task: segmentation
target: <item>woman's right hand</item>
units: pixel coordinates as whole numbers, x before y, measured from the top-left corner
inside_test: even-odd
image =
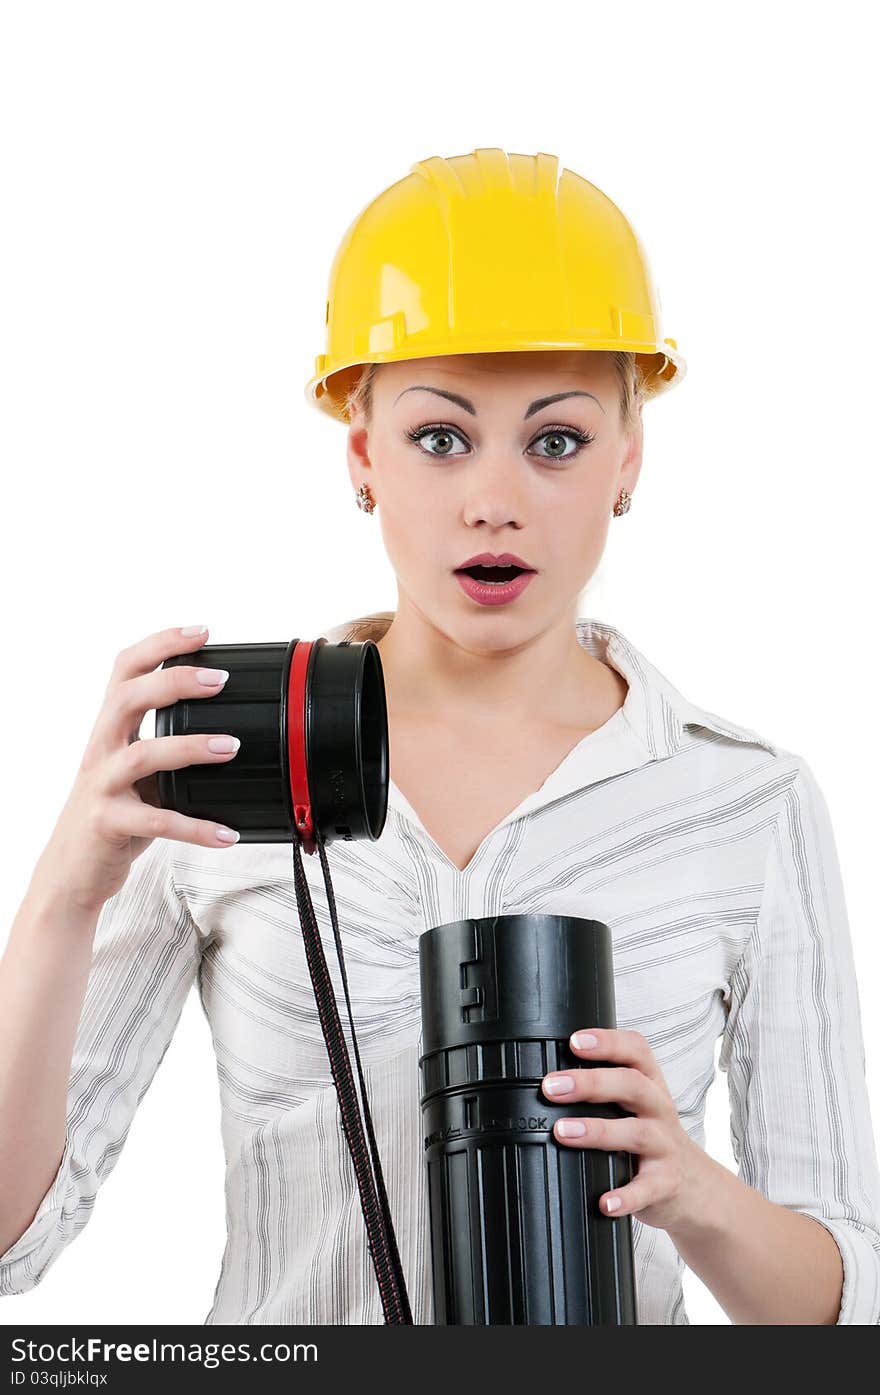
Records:
[[[232,761],[236,753],[214,753],[209,748],[210,734],[190,734],[140,740],[139,729],[147,711],[171,705],[178,700],[213,696],[222,690],[225,677],[206,685],[197,676],[223,672],[182,664],[156,668],[171,656],[195,652],[206,642],[207,632],[185,637],[177,628],[160,631],[118,653],[103,702],[70,794],[35,869],[34,878],[85,911],[95,912],[123,886],[133,862],[157,836],[214,848],[233,845],[217,837],[218,823],[190,817],[159,806],[157,771],[179,769],[190,765]]]

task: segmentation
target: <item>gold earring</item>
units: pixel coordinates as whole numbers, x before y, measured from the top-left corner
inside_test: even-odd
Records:
[[[631,495],[626,489],[622,489],[613,508],[613,512],[614,516],[620,516],[629,511],[631,502]]]
[[[363,483],[359,488],[356,495],[356,501],[359,508],[368,513],[372,514],[375,508],[376,504],[369,486]]]

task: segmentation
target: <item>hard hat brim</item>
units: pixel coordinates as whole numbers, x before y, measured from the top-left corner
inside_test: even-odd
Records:
[[[323,374],[313,376],[305,387],[306,400],[334,418],[348,424],[349,419],[345,406],[346,396],[368,363],[414,362],[435,357],[509,352],[560,351],[572,350],[587,352],[628,352],[634,354],[645,375],[646,394],[650,399],[682,381],[687,371],[686,362],[672,341],[664,341],[664,350],[658,351],[656,345],[610,338],[606,340],[542,343],[506,341],[502,347],[495,341],[482,341],[476,345],[426,345],[421,353],[385,351],[355,362],[339,364]]]

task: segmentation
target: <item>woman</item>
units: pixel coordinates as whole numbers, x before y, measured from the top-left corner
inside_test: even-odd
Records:
[[[388,818],[380,840],[328,846],[361,1057],[414,1321],[433,1321],[420,1133],[418,936],[428,927],[467,916],[541,911],[597,918],[612,927],[618,1026],[572,1043],[577,1056],[607,1065],[545,1077],[547,1099],[618,1103],[631,1117],[556,1125],[559,1146],[629,1151],[639,1160],[634,1181],[600,1198],[605,1214],[632,1217],[640,1323],[687,1323],[680,1276],[689,1263],[735,1323],[877,1323],[880,1319],[880,1185],[864,1077],[859,1008],[841,880],[825,802],[804,759],[686,700],[616,628],[576,616],[577,599],[601,558],[611,518],[629,510],[642,462],[642,404],[685,371],[672,341],[659,339],[656,298],[636,236],[610,200],[552,159],[486,151],[422,162],[359,216],[336,255],[328,304],[328,347],[308,388],[310,399],[348,425],[348,463],[359,506],[377,514],[398,584],[398,610],[329,630],[327,638],[375,639],[386,675],[391,753]],[[295,913],[285,845],[244,845],[221,854],[213,827],[189,828],[171,815],[118,889],[102,901],[73,1055],[63,1158],[32,1220],[0,1257],[0,1293],[30,1289],[86,1221],[197,977],[217,1052],[227,1161],[228,1243],[208,1323],[381,1322],[380,1302]],[[738,1177],[703,1151],[703,1108],[721,1036]],[[206,636],[161,634],[121,656],[120,674],[147,701],[159,652],[196,652]],[[466,574],[512,553],[528,577],[514,584]],[[320,865],[304,861],[321,930],[328,926]],[[42,861],[45,879],[63,857],[64,817]],[[9,942],[19,963],[29,955],[30,910]],[[143,832],[128,802],[124,832]]]

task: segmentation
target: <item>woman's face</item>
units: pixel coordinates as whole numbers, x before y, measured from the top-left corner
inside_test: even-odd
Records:
[[[353,414],[348,437],[349,470],[355,489],[366,482],[373,493],[388,555],[402,596],[447,634],[463,626],[506,639],[568,617],[602,557],[613,506],[622,487],[633,492],[641,464],[642,430],[625,437],[620,424],[620,385],[610,352],[537,351],[433,357],[378,366],[373,383],[373,413],[369,430],[361,413]],[[498,606],[482,606],[463,591],[454,571],[481,552],[516,554],[538,573],[514,601]]]

